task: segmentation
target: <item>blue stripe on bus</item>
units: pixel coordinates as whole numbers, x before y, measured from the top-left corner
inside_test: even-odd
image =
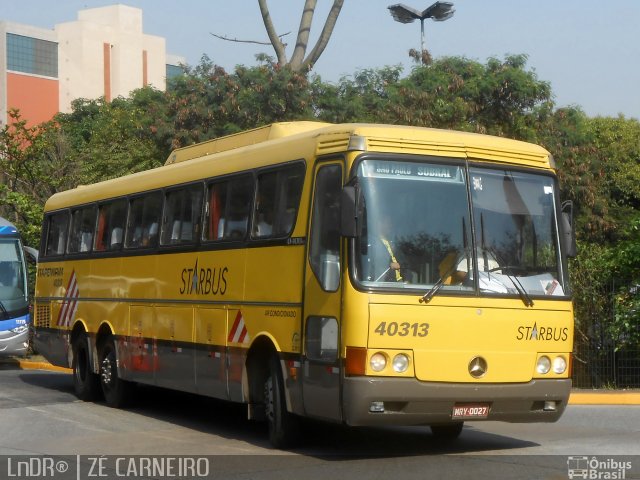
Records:
[[[17,233],[17,229],[15,227],[11,226],[0,226],[0,235],[12,234],[16,234]]]
[[[29,314],[22,316],[13,318],[6,320],[0,320],[0,331],[5,331],[10,330],[19,326],[26,326],[30,323],[30,319]]]

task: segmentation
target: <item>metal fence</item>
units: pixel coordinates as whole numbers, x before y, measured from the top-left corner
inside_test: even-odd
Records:
[[[640,347],[627,347],[618,349],[614,346],[605,347],[586,341],[576,341],[574,347],[573,370],[573,384],[574,388],[595,389],[640,389]]]

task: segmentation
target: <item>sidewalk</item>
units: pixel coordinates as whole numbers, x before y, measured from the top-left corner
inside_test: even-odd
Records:
[[[594,390],[574,389],[571,394],[569,401],[569,405],[640,405],[640,390]],[[56,366],[52,365],[41,356],[37,355],[27,357],[0,357],[0,368],[4,365],[11,366],[25,370],[44,370],[68,373],[72,373],[71,369]]]

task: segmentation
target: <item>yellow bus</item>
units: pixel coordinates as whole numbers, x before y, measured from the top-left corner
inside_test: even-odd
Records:
[[[76,394],[85,401],[103,395],[109,407],[126,405],[135,384],[149,384],[247,404],[249,418],[268,421],[270,441],[278,448],[293,444],[300,436],[300,420],[306,417],[357,426],[424,425],[443,438],[457,438],[465,421],[554,422],[563,413],[569,397],[573,323],[566,259],[575,249],[570,212],[562,208],[552,156],[540,146],[484,135],[404,126],[295,122],[275,124],[173,151],[163,167],[56,194],[46,202],[35,298],[35,346],[52,364],[72,367]]]

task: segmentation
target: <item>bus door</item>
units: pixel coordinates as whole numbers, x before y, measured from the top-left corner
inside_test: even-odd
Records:
[[[339,358],[340,318],[340,237],[339,230],[340,208],[339,204],[342,185],[342,164],[337,162],[321,163],[317,168],[312,211],[310,223],[308,257],[306,262],[303,331],[303,397],[305,412],[309,416],[337,420],[341,420],[340,395],[340,362]]]

